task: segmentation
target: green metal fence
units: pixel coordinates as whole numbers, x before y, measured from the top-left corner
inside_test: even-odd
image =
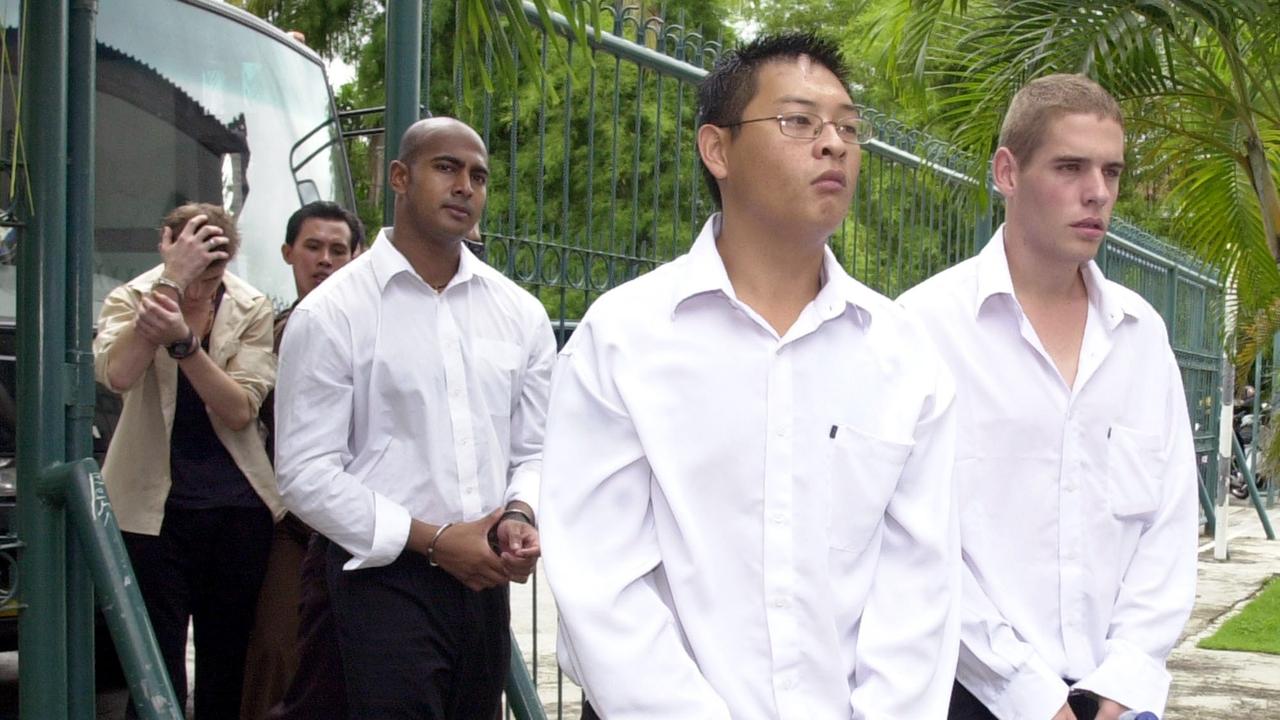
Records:
[[[425,1],[421,103],[433,113],[458,116],[478,128],[490,150],[493,180],[483,226],[490,262],[540,297],[564,338],[592,301],[602,293],[684,252],[714,206],[703,184],[694,146],[696,87],[721,51],[721,43],[689,27],[679,10],[665,17],[648,7],[608,6],[601,9],[603,33],[582,49],[559,17],[542,37],[537,57],[517,57],[518,69],[537,64],[547,71],[538,81],[525,71],[516,91],[464,93],[466,83],[479,88],[478,68],[462,68],[452,62],[453,3]],[[864,111],[877,127],[877,139],[865,146],[861,173],[849,217],[830,242],[837,257],[855,277],[891,297],[977,251],[1003,219],[998,196],[979,192],[979,181],[965,173],[974,164],[953,148],[872,109]],[[1164,316],[1183,376],[1201,465],[1202,497],[1210,523],[1215,486],[1223,286],[1213,272],[1183,253],[1127,222],[1115,220],[1097,260],[1108,276],[1141,294]],[[550,717],[576,717],[578,693],[554,667],[554,612],[544,589],[536,584],[516,591],[513,612],[520,641]],[[526,4],[526,16],[539,28],[539,16]]]

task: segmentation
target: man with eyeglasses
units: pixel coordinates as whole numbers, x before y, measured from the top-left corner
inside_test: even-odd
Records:
[[[560,609],[560,664],[582,685],[593,709],[605,718],[849,720],[853,718],[944,718],[958,647],[959,560],[950,480],[954,433],[951,379],[923,332],[894,304],[848,276],[825,243],[849,212],[861,148],[872,132],[848,94],[841,57],[833,45],[806,33],[762,37],[722,58],[700,87],[698,146],[709,189],[721,211],[709,218],[688,254],[597,299],[562,352],[553,381],[540,505],[545,570]]]

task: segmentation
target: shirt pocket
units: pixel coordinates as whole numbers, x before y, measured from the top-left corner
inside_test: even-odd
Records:
[[[520,366],[520,346],[507,341],[483,338],[478,338],[474,340],[475,372],[481,395],[490,415],[509,416],[513,405],[512,389]]]
[[[1155,472],[1160,465],[1162,443],[1157,435],[1141,432],[1113,424],[1108,433],[1107,456],[1108,494],[1113,514],[1119,518],[1139,518],[1149,516],[1155,512],[1159,503]]]
[[[833,428],[829,469],[830,502],[828,508],[828,535],[831,548],[851,552],[862,551],[872,539],[881,522],[914,444],[891,441],[872,436],[850,426],[840,425]]]

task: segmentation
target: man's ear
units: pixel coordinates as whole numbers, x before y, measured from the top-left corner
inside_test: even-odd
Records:
[[[993,181],[997,189],[1004,198],[1008,199],[1016,192],[1018,167],[1018,160],[1007,147],[1001,146],[996,151],[992,160],[992,171]]]
[[[292,260],[291,255],[293,247],[290,243],[282,243],[281,250],[282,258],[287,265],[292,265]]]
[[[406,191],[409,180],[410,171],[407,165],[398,160],[392,160],[389,170],[389,183],[393,190],[398,194],[402,194]]]
[[[728,177],[728,166],[726,154],[728,140],[727,135],[730,131],[710,124],[705,124],[699,127],[697,137],[697,147],[702,160],[709,171],[717,180],[722,180]]]

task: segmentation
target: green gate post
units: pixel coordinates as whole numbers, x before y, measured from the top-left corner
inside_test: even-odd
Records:
[[[389,0],[386,13],[387,31],[387,50],[385,76],[386,99],[384,146],[384,181],[383,223],[389,227],[393,222],[395,196],[389,184],[389,165],[398,155],[401,135],[419,116],[421,77],[422,22],[423,10],[422,0]]]
[[[94,147],[96,51],[96,19],[98,0],[73,0],[70,12],[69,45],[67,227],[66,310],[66,363],[71,372],[65,376],[71,387],[67,388],[65,458],[89,458],[93,452],[91,432],[95,401],[92,352],[92,278],[94,211]],[[78,720],[91,720],[96,717],[95,688],[95,657],[94,588],[82,546],[69,534],[67,540],[67,612],[69,717]]]
[[[35,480],[43,469],[60,461],[65,451],[63,376],[65,356],[65,294],[62,286],[66,247],[68,19],[68,0],[48,0],[24,3],[26,18],[20,127],[26,133],[33,211],[22,236],[18,262],[17,389],[18,530],[26,545],[19,564],[21,598],[26,607],[19,617],[19,709],[21,720],[66,720],[68,711],[66,593],[66,526],[63,511],[39,499]]]
[[[1280,395],[1277,391],[1276,383],[1279,378],[1275,377],[1276,369],[1280,367],[1280,333],[1273,335],[1272,371],[1271,400],[1272,412],[1275,411],[1277,401],[1280,401]],[[1276,503],[1276,486],[1280,481],[1280,477],[1271,477],[1267,490],[1267,508],[1274,508]],[[1259,384],[1259,391],[1262,384]]]

